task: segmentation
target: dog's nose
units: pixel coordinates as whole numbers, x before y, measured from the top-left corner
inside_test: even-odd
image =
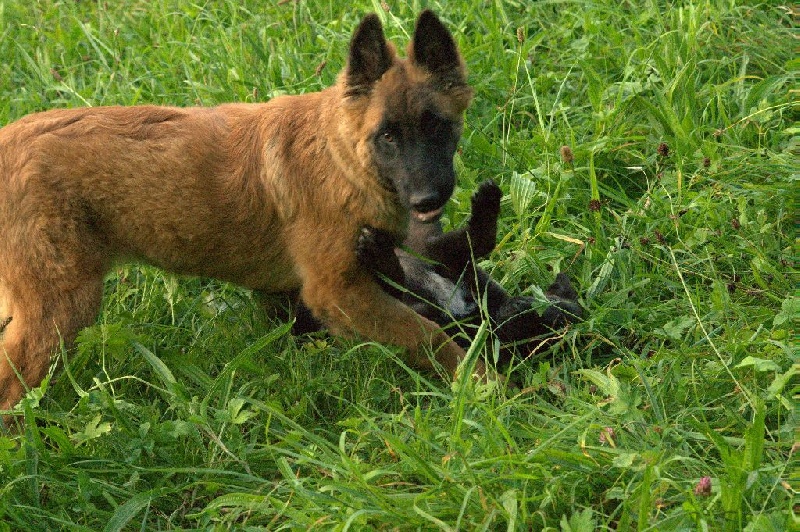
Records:
[[[426,193],[413,194],[409,197],[411,208],[418,213],[425,213],[439,209],[442,205],[442,198],[438,193],[432,192],[424,192]]]

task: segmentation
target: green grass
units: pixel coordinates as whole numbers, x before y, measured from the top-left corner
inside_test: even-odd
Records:
[[[496,2],[469,0],[379,3],[138,0],[116,2],[0,0],[0,124],[52,107],[152,103],[183,105],[265,100],[273,95],[317,90],[332,83],[346,56],[348,38],[363,13],[378,10],[392,39],[403,47],[419,9],[432,6],[456,33],[475,90],[458,161],[460,185],[446,215],[448,224],[464,220],[475,184],[494,177],[505,191],[497,249],[483,265],[513,293],[530,292],[564,270],[575,280],[591,318],[569,330],[552,350],[511,369],[521,388],[487,387],[411,371],[394,348],[322,338],[311,341],[292,338],[285,324],[266,322],[250,293],[209,280],[177,279],[153,269],[121,266],[107,280],[104,312],[48,380],[21,403],[21,431],[0,433],[0,530],[95,530],[200,528],[466,530],[786,530],[797,525],[796,398],[798,301],[795,236],[798,158],[797,70],[790,3],[705,0],[694,2]],[[473,346],[491,357],[491,341]]]

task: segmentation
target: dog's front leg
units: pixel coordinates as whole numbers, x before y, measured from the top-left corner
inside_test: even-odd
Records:
[[[434,368],[428,352],[433,352],[436,361],[440,364],[455,378],[459,363],[463,360],[465,353],[437,324],[419,315],[406,305],[382,291],[368,272],[359,270],[356,274],[332,281],[331,277],[304,279],[302,299],[315,315],[335,334],[350,336],[354,334],[363,338],[404,348],[408,354],[408,360],[411,365],[420,369]],[[474,371],[482,377],[486,376],[483,361],[477,360]]]

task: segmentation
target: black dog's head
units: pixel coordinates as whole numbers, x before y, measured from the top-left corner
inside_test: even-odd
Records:
[[[462,129],[463,113],[471,99],[471,89],[467,86],[464,66],[451,34],[431,11],[424,11],[418,18],[406,61],[398,59],[384,37],[379,18],[374,15],[366,16],[352,38],[348,65],[344,75],[346,95],[360,108],[362,141],[356,151],[367,155],[381,184],[395,194],[398,201],[419,222],[429,222],[437,219],[455,186],[453,159]]]
[[[509,297],[492,317],[495,324],[495,331],[503,346],[498,363],[501,368],[507,366],[516,355],[524,359],[548,348],[558,339],[558,332],[569,324],[582,321],[586,313],[578,301],[578,295],[566,274],[560,273],[544,293],[549,304],[542,309],[542,302],[533,296]]]
[[[567,275],[562,272],[557,275],[554,283],[549,286],[545,294],[551,305],[545,309],[542,315],[542,320],[549,329],[556,330],[583,319],[585,311],[577,301],[578,295],[571,283]]]

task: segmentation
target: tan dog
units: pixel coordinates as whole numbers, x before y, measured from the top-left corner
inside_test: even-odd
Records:
[[[453,38],[431,11],[420,15],[406,59],[399,59],[385,39],[377,15],[366,16],[352,37],[348,64],[335,85],[318,93],[277,98],[265,104],[228,104],[213,108],[117,107],[58,110],[34,114],[0,129],[0,330],[0,409],[12,408],[27,387],[39,385],[61,340],[69,346],[80,329],[93,323],[100,308],[104,274],[118,261],[143,261],[180,274],[214,277],[267,293],[300,292],[303,301],[331,330],[405,347],[414,366],[431,367],[425,348],[437,348],[436,359],[452,373],[465,353],[433,323],[384,293],[356,258],[356,244],[362,227],[369,226],[404,238],[410,215],[421,221],[434,221],[454,188],[453,158],[471,93]]]

